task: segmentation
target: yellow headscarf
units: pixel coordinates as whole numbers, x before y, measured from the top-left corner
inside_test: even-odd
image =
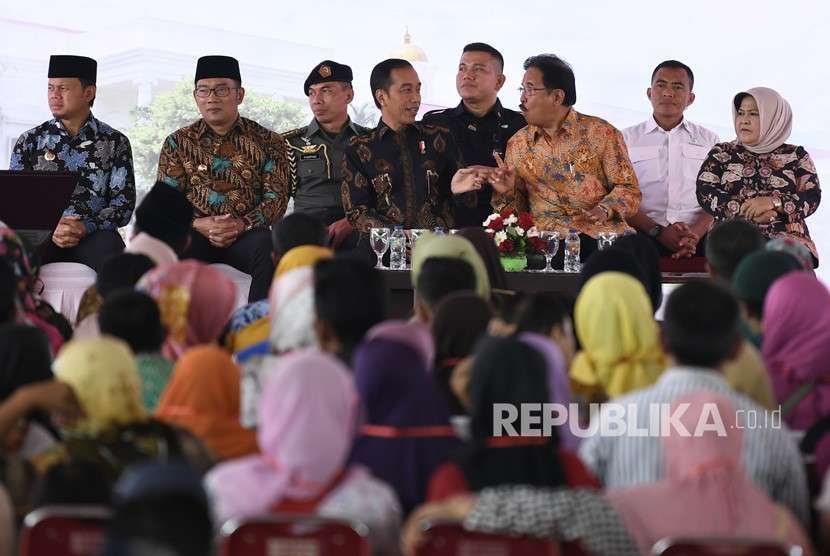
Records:
[[[443,257],[460,259],[465,261],[471,265],[476,279],[476,293],[486,300],[490,299],[491,288],[488,274],[484,262],[473,244],[464,237],[457,235],[437,235],[426,231],[417,241],[412,257],[411,266],[411,277],[413,288],[416,284],[422,266],[425,260],[432,257]]]
[[[280,260],[275,271],[274,278],[276,278],[288,271],[300,267],[311,266],[320,260],[333,258],[333,252],[330,248],[313,245],[303,245],[291,249],[284,254]]]
[[[133,355],[126,343],[114,338],[104,336],[99,338],[71,341],[65,345],[54,362],[53,369],[56,378],[69,385],[74,392],[86,416],[72,428],[77,431],[95,434],[111,426],[131,423],[146,418],[142,403],[140,381]]]
[[[642,284],[631,276],[617,272],[603,272],[590,279],[584,286],[577,297],[575,309],[575,326],[582,348],[573,361],[570,374],[574,389],[594,401],[603,396],[611,399],[631,391],[653,384],[665,368],[665,358],[659,343],[658,326],[654,319],[650,300]]]

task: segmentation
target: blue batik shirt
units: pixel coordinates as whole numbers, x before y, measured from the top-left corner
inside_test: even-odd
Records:
[[[75,137],[69,134],[59,119],[55,118],[23,133],[18,139],[13,150],[9,166],[10,170],[30,171],[76,172],[80,178],[63,216],[75,215],[83,218],[88,234],[97,230],[113,231],[129,223],[135,204],[135,183],[130,142],[126,136],[90,115]]]

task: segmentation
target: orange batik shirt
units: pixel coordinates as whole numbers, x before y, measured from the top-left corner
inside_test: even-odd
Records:
[[[595,238],[600,231],[612,231],[621,234],[628,228],[625,219],[637,213],[642,195],[621,132],[600,118],[581,114],[571,109],[553,138],[538,126],[529,125],[518,131],[508,142],[506,152],[506,163],[517,170],[514,190],[502,194],[494,192],[492,203],[496,210],[510,205],[520,211],[530,211],[538,229],[557,231],[562,238],[571,228]],[[599,205],[608,210],[609,218],[605,224],[593,224],[581,213]]]

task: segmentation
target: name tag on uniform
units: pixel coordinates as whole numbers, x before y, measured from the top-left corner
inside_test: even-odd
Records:
[[[304,153],[305,154],[301,154],[300,160],[319,160],[321,156],[317,153]]]

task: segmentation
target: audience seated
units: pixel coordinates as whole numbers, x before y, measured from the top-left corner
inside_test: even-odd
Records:
[[[430,476],[458,444],[449,419],[449,409],[430,373],[434,356],[434,344],[428,328],[422,324],[387,321],[370,329],[365,340],[354,353],[353,366],[357,391],[361,401],[364,415],[350,458],[351,463],[364,464],[374,475],[388,483],[396,492],[406,514],[424,500]]]
[[[706,246],[707,269],[712,277],[731,285],[734,273],[741,261],[748,255],[764,247],[764,238],[756,225],[744,219],[736,218],[716,223],[708,235]]]
[[[233,282],[219,271],[204,263],[193,260],[182,261],[152,270],[139,281],[136,289],[147,293],[158,303],[164,325],[169,335],[161,351],[164,356],[174,361],[183,354],[186,349],[196,345],[217,342],[235,306],[236,288]]]
[[[156,182],[137,207],[135,213],[135,224],[133,230],[133,236],[126,247],[124,252],[142,254],[151,258],[157,267],[178,261],[182,254],[189,247],[191,227],[193,220],[193,208],[185,195],[178,189],[163,182]]]
[[[644,286],[652,303],[655,313],[661,305],[663,300],[662,281],[662,275],[658,250],[650,239],[639,234],[631,234],[622,236],[615,240],[610,249],[619,250],[632,256],[641,269],[644,280]]]
[[[476,281],[475,291],[486,300],[490,300],[491,286],[487,269],[484,262],[473,244],[468,240],[457,235],[437,235],[427,231],[418,240],[411,256],[411,275],[412,285],[416,288],[423,263],[430,258],[449,258],[460,259],[467,262],[472,267]]]
[[[415,287],[414,295],[415,301],[415,318],[421,322],[427,324],[431,322],[434,309],[444,298],[453,293],[466,291],[475,292],[476,278],[471,265],[464,260],[446,257],[432,257],[425,260],[421,266]]]
[[[491,288],[495,290],[508,290],[506,273],[501,263],[501,258],[492,235],[484,231],[481,226],[461,228],[456,235],[463,237],[472,243],[482,260],[486,268]]]
[[[618,397],[631,391],[649,386],[657,380],[667,364],[659,342],[658,326],[653,317],[653,308],[641,283],[629,275],[618,272],[606,272],[598,275],[588,281],[580,292],[575,304],[575,327],[582,349],[575,357],[571,366],[570,374],[575,393],[590,401],[601,401]]]
[[[226,460],[258,452],[256,434],[253,430],[244,428],[240,423],[240,371],[228,353],[215,345],[203,345],[189,349],[177,362],[155,410],[155,417],[159,420],[187,430],[202,442],[217,460]]]
[[[101,469],[99,465],[90,461],[81,459],[67,461],[54,465],[48,469],[35,486],[32,495],[32,509],[53,505],[93,505],[108,506],[111,502],[111,486],[101,479]]]
[[[373,552],[380,554],[395,554],[401,510],[393,491],[359,466],[348,466],[347,459],[353,442],[358,415],[357,394],[350,371],[334,356],[311,350],[301,350],[277,361],[263,392],[259,410],[257,438],[262,453],[221,464],[207,474],[206,483],[213,502],[213,511],[218,523],[234,518],[274,512],[306,513],[357,520],[368,525]],[[318,264],[337,264],[333,261]]]
[[[129,345],[135,357],[135,361],[141,384],[143,407],[148,412],[153,412],[173,370],[173,362],[161,355],[161,349],[168,334],[161,321],[161,314],[155,301],[146,294],[129,289],[121,289],[111,294],[104,302],[98,315],[98,320],[101,333],[121,339]]]

